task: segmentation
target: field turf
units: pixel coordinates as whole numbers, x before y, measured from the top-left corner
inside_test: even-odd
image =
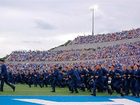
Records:
[[[33,87],[29,88],[28,85],[19,84],[17,85],[16,86],[16,90],[14,93],[11,88],[6,85],[5,84],[4,91],[2,92],[0,92],[0,95],[20,95],[18,96],[27,95],[25,96],[29,95],[27,96],[34,95],[40,95],[40,96],[44,95],[47,96],[45,95],[49,96],[62,95],[67,96],[72,95],[70,96],[74,95],[87,96],[88,96],[92,93],[87,91],[85,92],[79,90],[79,93],[70,93],[68,89],[69,88],[61,88],[57,87],[56,90],[56,92],[55,93],[51,92],[51,88],[50,86],[41,88],[39,86],[37,87],[31,86]],[[97,93],[98,96],[108,96],[108,93]],[[118,94],[114,93],[113,96],[118,96]]]

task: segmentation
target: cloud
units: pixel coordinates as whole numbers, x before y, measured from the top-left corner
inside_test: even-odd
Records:
[[[139,23],[140,16],[139,12],[140,8],[139,3],[140,5],[140,0],[0,0],[0,15],[1,13],[0,20],[0,57],[7,54],[14,50],[18,50],[20,49],[27,50],[31,49],[32,50],[37,49],[42,50],[46,50],[61,44],[65,43],[67,40],[72,39],[80,35],[88,35],[91,31],[91,13],[89,10],[90,6],[95,4],[99,5],[99,10],[95,12],[95,34],[102,33],[114,32],[123,30],[128,29],[140,27],[140,21]]]
[[[41,19],[36,19],[35,21],[36,27],[44,30],[52,30],[56,28],[56,27],[52,25],[45,20]]]
[[[22,41],[22,43],[29,44],[41,44],[41,41]]]

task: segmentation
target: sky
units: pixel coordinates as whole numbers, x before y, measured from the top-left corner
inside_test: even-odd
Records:
[[[127,30],[136,28],[140,28],[140,8],[139,3],[140,5],[140,0],[0,0],[0,57],[4,57],[5,55],[9,54],[13,51],[18,50],[47,50],[62,44],[69,40],[72,40],[78,36],[91,34],[91,12],[88,8],[94,5],[98,5],[98,9],[95,12],[95,34],[118,32],[123,30]]]

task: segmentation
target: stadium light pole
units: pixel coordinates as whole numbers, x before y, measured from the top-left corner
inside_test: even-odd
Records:
[[[95,23],[94,19],[95,17],[95,10],[99,9],[98,8],[98,5],[94,5],[89,8],[92,13],[92,35],[94,35]]]

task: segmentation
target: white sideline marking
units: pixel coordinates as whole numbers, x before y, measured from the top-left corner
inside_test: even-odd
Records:
[[[28,102],[42,105],[140,105],[140,103],[130,100],[126,99],[109,99],[113,101],[111,102],[58,102],[45,100],[39,99],[13,99],[15,100],[24,102]]]

